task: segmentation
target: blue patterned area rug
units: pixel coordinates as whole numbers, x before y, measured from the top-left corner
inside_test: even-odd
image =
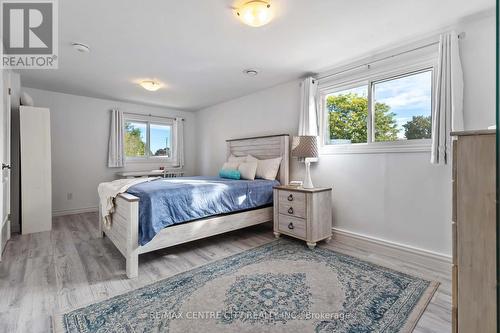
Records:
[[[201,332],[205,333],[232,332],[393,332],[411,332],[438,286],[438,282],[431,282],[373,264],[323,248],[309,250],[303,243],[281,239],[251,250],[214,262],[110,299],[56,316],[54,322],[55,332]]]

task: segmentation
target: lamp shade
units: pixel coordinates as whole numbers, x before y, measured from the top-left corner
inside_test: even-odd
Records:
[[[318,151],[318,140],[317,136],[294,136],[292,143],[292,156],[296,157],[311,158],[315,158],[319,156]]]

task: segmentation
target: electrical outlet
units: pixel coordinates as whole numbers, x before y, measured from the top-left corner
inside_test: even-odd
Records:
[[[67,200],[72,200],[73,196],[73,193],[67,193]]]

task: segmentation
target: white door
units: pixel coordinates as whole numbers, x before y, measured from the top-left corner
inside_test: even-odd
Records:
[[[5,70],[1,70],[1,74],[2,78],[0,82],[2,101],[0,107],[0,160],[2,167],[0,174],[1,178],[0,191],[0,261],[7,241],[10,239],[10,223],[9,219],[10,207],[10,73]]]

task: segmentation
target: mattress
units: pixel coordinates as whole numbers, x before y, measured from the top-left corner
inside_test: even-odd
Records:
[[[129,188],[126,192],[139,198],[139,245],[146,245],[155,235],[163,229],[170,226],[216,215],[231,213],[271,205],[273,200],[273,186],[280,184],[277,180],[266,180],[262,179],[250,180],[234,180],[215,177],[178,177],[180,178],[162,179],[138,184]]]

